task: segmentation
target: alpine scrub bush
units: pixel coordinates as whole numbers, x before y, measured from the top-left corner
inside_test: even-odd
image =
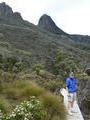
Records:
[[[54,81],[56,80],[47,80],[49,81],[45,81],[43,84],[44,87],[49,90],[53,92],[58,88],[60,89],[60,87],[64,87],[64,84],[62,80],[57,81],[59,80]]]
[[[62,97],[60,96],[55,95],[49,91],[41,87],[37,84],[33,82],[26,80],[22,80],[18,81],[16,80],[11,83],[5,84],[3,90],[2,94],[4,94],[8,100],[8,101],[12,101],[12,104],[11,104],[13,108],[14,109],[10,115],[8,115],[8,119],[4,119],[7,120],[65,120],[66,116],[66,113],[65,108],[63,104]],[[27,119],[25,115],[29,114],[30,112],[30,116],[27,116]],[[21,104],[16,107],[16,108],[14,107],[18,104]],[[31,108],[27,106],[30,104]],[[15,118],[11,115],[17,116]],[[34,97],[32,99],[32,96],[36,96]],[[33,107],[33,109],[31,105],[35,106]],[[22,102],[25,101],[27,102]]]
[[[41,101],[42,99],[43,103],[47,110],[48,115],[46,116],[48,116],[47,119],[48,120],[53,120],[51,119],[56,120],[58,119],[55,119],[56,117],[60,120],[66,120],[66,112],[64,106],[60,97],[50,93],[51,92],[48,92],[46,93],[41,96]]]
[[[4,115],[0,109],[0,120],[5,120],[4,117]]]
[[[32,67],[32,71],[36,71],[37,75],[39,75],[40,71],[41,70],[45,67],[41,64],[36,64]]]
[[[21,103],[21,104],[16,106],[16,108],[10,113],[12,114],[7,115],[5,119],[6,120],[45,120],[46,116],[47,115],[43,105],[42,102],[33,96],[32,96],[30,100],[29,101],[25,101]],[[2,114],[1,115],[2,117]]]
[[[11,112],[10,111],[12,108],[11,104],[5,97],[0,95],[0,110],[5,113]]]
[[[78,70],[79,62],[79,60],[77,59],[75,59],[75,57],[71,55],[67,55],[67,54],[59,50],[58,52],[57,50],[57,52],[54,58],[53,57],[52,67],[54,74],[58,75],[59,74],[63,76],[64,77],[66,77],[67,76],[69,72],[73,71],[74,72]]]

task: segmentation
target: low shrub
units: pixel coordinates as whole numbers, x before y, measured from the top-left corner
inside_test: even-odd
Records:
[[[65,112],[64,105],[63,105],[61,97],[59,97],[48,92],[47,93],[42,95],[41,98],[43,102],[43,103],[47,110],[48,116],[47,120],[51,120],[55,118],[56,116],[60,119],[58,120],[63,120],[67,117],[65,115],[66,113]]]
[[[5,120],[5,117],[2,111],[0,109],[0,120]]]
[[[46,83],[46,80],[43,84],[44,87],[49,90],[53,92],[55,92],[55,89],[56,91],[59,87],[59,89],[64,87],[64,85],[63,81],[58,80],[60,81],[54,80],[48,80]]]
[[[9,112],[10,112],[10,111],[12,108],[11,103],[4,97],[0,95],[0,110],[3,110],[1,111],[5,113]]]
[[[45,67],[41,64],[36,64],[32,67],[32,71],[35,71],[37,74],[38,76],[40,71],[41,70]]]
[[[47,113],[46,112],[44,107],[41,101],[33,96],[34,97],[31,97],[29,101],[25,101],[16,106],[14,110],[10,113],[8,114],[2,113],[1,109],[0,112],[0,120],[45,120],[46,118]]]
[[[33,83],[29,83],[29,85],[28,85],[24,88],[23,89],[21,92],[21,97],[29,98],[27,97],[34,95],[35,96],[39,96],[43,94],[44,93],[44,89],[43,89],[39,87],[37,87],[39,86],[34,83],[33,85]]]
[[[34,97],[33,97],[29,100],[31,101],[25,101],[21,103],[21,104],[16,106],[16,108],[11,112],[13,113],[9,113],[11,114],[7,116],[6,119],[7,120],[45,120],[46,114],[47,116],[45,109],[44,111],[44,107],[42,103],[42,102]]]
[[[4,94],[9,101],[12,101],[12,103],[15,107],[15,104],[18,104],[23,101],[26,100],[26,101],[30,99],[31,96],[35,96],[40,99],[41,102],[42,100],[42,103],[47,113],[47,117],[46,120],[51,120],[57,117],[55,117],[56,115],[59,119],[60,120],[62,119],[63,120],[65,119],[65,113],[66,115],[64,107],[62,100],[62,98],[57,96],[42,88],[37,85],[37,84],[27,80],[25,81],[26,80],[22,80],[20,81],[15,81],[5,84],[4,88],[2,89],[4,89],[2,94]],[[32,120],[34,119],[29,119]],[[14,120],[13,118],[12,120]],[[16,118],[15,120],[17,120]]]

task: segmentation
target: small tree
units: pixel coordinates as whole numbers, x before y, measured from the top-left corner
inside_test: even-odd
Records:
[[[53,66],[53,70],[56,75],[61,74],[62,76],[66,76],[70,71],[74,71],[73,72],[77,70],[78,69],[77,65],[78,66],[77,62],[73,56],[67,55],[67,54],[60,51],[58,51],[53,61],[52,66]]]
[[[45,68],[44,67],[42,64],[35,64],[32,68],[33,71],[36,71],[37,75],[39,75],[40,70]]]

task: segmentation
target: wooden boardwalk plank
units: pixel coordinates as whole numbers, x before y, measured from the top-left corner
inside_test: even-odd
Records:
[[[67,112],[67,120],[84,120],[84,119],[81,112],[78,104],[76,100],[74,103],[74,110],[78,112],[74,113],[71,114],[73,115],[69,115],[68,112]],[[68,111],[68,105],[67,107],[68,103],[68,95],[67,97],[68,94],[66,90],[67,89],[62,88],[60,91],[60,92],[64,97],[64,104],[66,108],[66,112],[67,110]]]

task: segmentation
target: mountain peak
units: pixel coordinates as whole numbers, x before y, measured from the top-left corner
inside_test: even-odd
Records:
[[[0,3],[2,6],[5,6],[6,4],[7,3],[4,2]]]
[[[43,18],[45,18],[48,19],[46,18],[51,19],[51,18],[49,15],[45,14],[44,14],[40,17]]]
[[[4,2],[0,3],[0,17],[3,18],[11,18],[18,19],[22,19],[21,15],[19,14],[21,13],[16,12],[14,13],[11,7]]]
[[[58,27],[49,15],[45,14],[41,16],[38,23],[38,26],[46,30],[56,34],[61,34],[62,35],[66,33]]]

